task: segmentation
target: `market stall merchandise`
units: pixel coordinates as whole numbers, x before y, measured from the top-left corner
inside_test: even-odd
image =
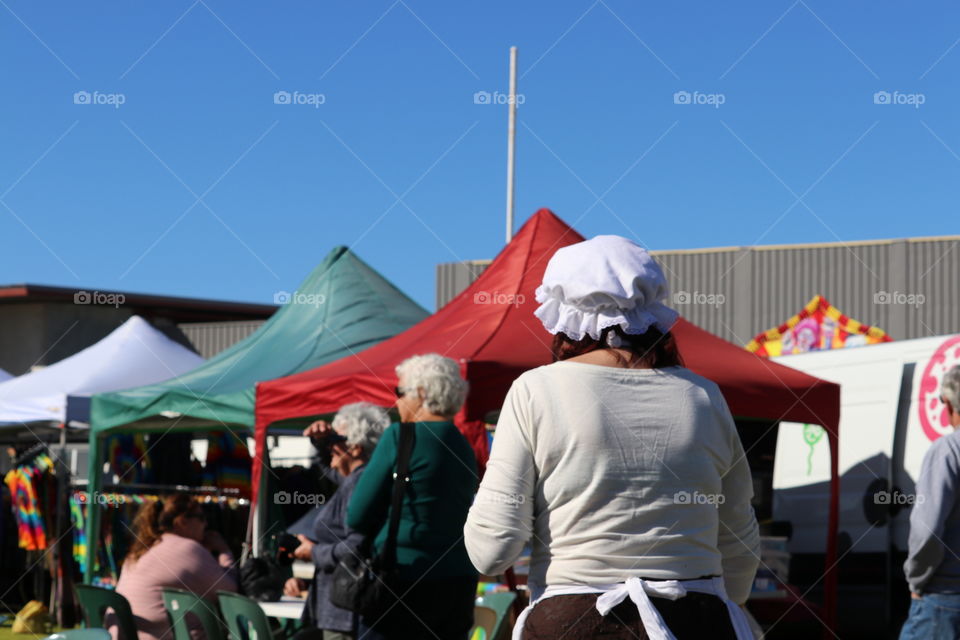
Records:
[[[74,569],[69,551],[69,521],[67,493],[74,481],[66,462],[67,448],[49,449],[42,443],[24,450],[24,444],[46,441],[86,440],[88,433],[90,396],[96,393],[156,382],[194,368],[204,360],[188,348],[172,340],[141,317],[133,316],[101,340],[77,353],[46,367],[0,383],[0,439],[13,445],[18,455],[6,479],[17,520],[20,547],[28,552],[21,566],[9,567],[19,572],[37,574],[37,585],[43,583],[39,576],[49,565],[31,559],[29,552],[49,553],[54,606],[71,601],[62,594],[69,592]],[[62,611],[67,607],[51,606],[51,610],[61,623],[69,619]],[[36,585],[33,592],[39,597],[45,590]],[[70,450],[76,453],[87,445],[77,445]],[[0,533],[0,546],[10,543]]]
[[[118,433],[166,433],[227,432],[232,439],[245,437],[254,424],[254,385],[261,380],[302,371],[363,350],[410,327],[429,314],[345,247],[334,248],[295,292],[275,291],[274,298],[283,306],[253,334],[188,373],[161,383],[93,397],[91,412],[90,453],[90,497],[101,487],[105,437]],[[99,510],[93,509],[87,521],[88,556],[98,538]],[[219,465],[218,477],[236,480],[239,475],[235,464]],[[85,573],[87,582],[92,578],[93,564],[88,560]],[[227,462],[223,447],[217,451],[219,462]],[[265,454],[263,448],[258,448],[257,457]]]
[[[10,492],[11,504],[17,525],[18,547],[30,551],[42,551],[47,549],[49,536],[48,528],[52,523],[48,523],[45,517],[54,513],[56,489],[55,465],[45,445],[36,445],[15,460],[14,466],[3,479]]]

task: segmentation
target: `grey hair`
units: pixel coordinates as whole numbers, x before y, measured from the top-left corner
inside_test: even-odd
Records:
[[[954,411],[960,411],[960,365],[957,365],[952,368],[944,375],[941,386],[941,394],[949,401],[952,406]]]
[[[337,432],[343,431],[349,445],[360,445],[366,455],[371,455],[382,434],[390,423],[387,412],[382,408],[367,402],[359,402],[342,406],[333,419],[332,425]]]
[[[458,364],[453,360],[434,353],[411,356],[399,364],[395,369],[405,393],[414,393],[418,390],[423,393],[423,406],[433,414],[446,417],[452,417],[459,411],[465,400],[468,389],[468,382],[461,377]]]

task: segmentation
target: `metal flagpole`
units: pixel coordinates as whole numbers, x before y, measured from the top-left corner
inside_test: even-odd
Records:
[[[515,184],[514,180],[515,168],[516,107],[517,71],[517,47],[510,47],[510,76],[508,105],[509,113],[508,136],[507,179],[506,222],[506,243],[512,241],[514,225],[514,198]]]

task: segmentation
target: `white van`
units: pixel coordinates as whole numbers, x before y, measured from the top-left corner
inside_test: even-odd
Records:
[[[843,545],[857,553],[907,551],[909,509],[923,456],[932,441],[951,431],[939,396],[942,374],[960,362],[960,334],[777,357],[776,362],[841,385],[841,407],[839,449],[840,496],[839,527]],[[822,427],[783,422],[778,434],[773,480],[773,520],[790,522],[792,532],[787,549],[793,554],[822,554],[825,550],[829,496],[829,446]]]

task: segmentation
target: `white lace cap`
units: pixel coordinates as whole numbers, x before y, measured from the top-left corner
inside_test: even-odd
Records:
[[[535,313],[550,334],[562,332],[573,340],[581,340],[586,334],[598,341],[602,330],[612,326],[620,326],[625,333],[636,335],[643,334],[653,325],[663,332],[669,331],[678,318],[678,313],[663,303],[669,296],[668,283],[660,267],[647,251],[628,239],[612,235],[602,235],[558,250],[547,264],[542,285],[536,289],[536,299],[540,304]]]

